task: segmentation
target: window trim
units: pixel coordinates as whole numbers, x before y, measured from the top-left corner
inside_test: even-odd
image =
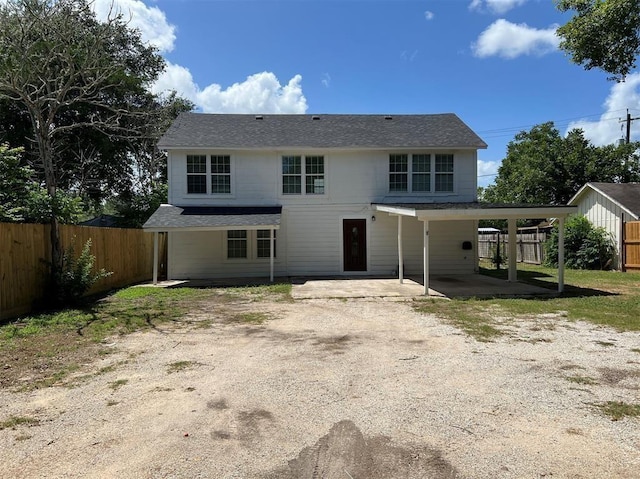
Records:
[[[298,153],[289,153],[285,154],[280,154],[279,171],[279,197],[326,197],[327,193],[327,155],[319,153],[310,154]],[[300,173],[284,174],[284,165],[283,163],[285,158],[300,158]],[[284,193],[285,184],[284,177],[298,177],[300,180],[300,191],[293,193]],[[313,171],[308,173],[308,167],[312,167],[315,165],[307,164],[307,160],[316,160],[322,159],[321,174]],[[312,184],[308,184],[308,180],[313,178],[318,179],[322,178],[322,186],[315,186]],[[322,193],[307,192],[309,188],[322,188]]]
[[[207,197],[220,198],[235,198],[235,163],[233,155],[229,153],[212,153],[190,152],[184,156],[184,198],[203,198]],[[205,169],[205,173],[197,173],[197,175],[205,175],[205,193],[189,193],[188,178],[189,175],[196,175],[193,173],[188,173],[188,157],[206,157]],[[213,175],[225,175],[229,177],[229,193],[213,192]],[[214,157],[229,157],[229,173],[213,173],[213,167],[212,162]]]
[[[239,229],[221,230],[223,246],[222,251],[222,261],[226,263],[235,263],[239,262],[252,263],[262,263],[270,261],[270,256],[262,257],[258,257],[258,242],[260,240],[269,242],[270,238],[258,239],[258,231],[270,231],[270,229]],[[232,258],[229,257],[229,231],[244,231],[246,234],[246,257]],[[274,262],[278,262],[278,248],[277,235],[278,229],[274,229]]]
[[[456,184],[457,173],[456,170],[456,154],[447,152],[422,151],[424,152],[409,152],[405,153],[395,152],[389,152],[386,159],[386,171],[387,191],[389,195],[436,196],[456,195]],[[426,175],[429,179],[429,190],[414,190],[414,175]],[[425,156],[429,157],[429,166],[427,171],[414,171],[414,157]],[[407,190],[402,190],[392,189],[392,175],[406,175]],[[438,175],[448,175],[451,179],[452,190],[437,190],[436,188]],[[451,158],[451,171],[436,171],[436,158],[445,156]],[[392,171],[392,158],[406,156],[407,160],[406,165],[406,171]]]

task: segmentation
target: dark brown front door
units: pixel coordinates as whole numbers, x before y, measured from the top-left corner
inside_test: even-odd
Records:
[[[366,219],[345,219],[343,222],[343,241],[344,263],[344,271],[367,271],[366,237]]]

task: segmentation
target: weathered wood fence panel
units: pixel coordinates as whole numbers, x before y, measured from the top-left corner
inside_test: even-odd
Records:
[[[29,312],[33,307],[46,298],[47,292],[48,268],[50,257],[49,225],[0,223],[0,320]],[[101,228],[70,225],[61,225],[61,244],[65,250],[73,244],[76,256],[80,254],[85,243],[90,238],[92,242],[91,253],[96,259],[95,268],[114,272],[110,276],[99,281],[89,293],[97,293],[151,279],[153,268],[153,236],[138,229]]]
[[[535,232],[517,233],[517,262],[521,262],[535,264],[542,264],[544,261],[544,243],[547,237],[546,233],[542,231]],[[479,257],[485,259],[491,259],[495,257],[497,246],[500,243],[500,254],[504,261],[506,261],[508,249],[509,234],[497,233],[479,233],[478,240],[478,245]]]
[[[640,271],[640,221],[634,222],[627,222],[624,224],[623,247],[623,262],[625,271]]]

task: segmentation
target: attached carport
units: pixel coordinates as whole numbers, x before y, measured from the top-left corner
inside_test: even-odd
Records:
[[[275,236],[274,231],[280,229],[282,206],[252,206],[230,207],[212,207],[190,206],[180,207],[168,204],[162,204],[153,214],[143,226],[145,231],[154,233],[154,250],[153,285],[158,283],[158,259],[159,233],[176,231],[187,232],[243,230],[269,230],[270,252],[270,282],[274,281],[274,246]]]
[[[397,234],[398,238],[398,270],[400,283],[404,281],[403,250],[403,217],[414,217],[423,223],[423,295],[429,295],[429,221],[446,221],[506,219],[508,223],[508,282],[517,282],[517,219],[528,219],[557,218],[559,227],[558,270],[558,292],[564,292],[564,221],[567,216],[576,212],[578,207],[572,206],[548,206],[491,204],[474,202],[465,203],[375,203],[371,206],[377,211],[387,213],[398,218]]]

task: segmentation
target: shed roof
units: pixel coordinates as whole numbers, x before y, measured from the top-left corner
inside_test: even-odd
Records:
[[[181,113],[160,140],[158,146],[163,149],[190,148],[224,148],[228,149],[319,148],[371,149],[390,148],[455,148],[482,149],[487,147],[486,143],[453,113],[421,115],[341,115],[333,114],[311,115],[289,114],[284,115],[212,114],[192,113]]]
[[[279,228],[282,208],[281,206],[198,207],[194,206],[182,207],[167,204],[162,204],[142,226],[147,231],[193,230],[218,230],[241,229],[260,229]]]
[[[587,189],[592,189],[612,201],[638,219],[640,218],[640,183],[615,183],[591,182],[584,185],[569,202],[569,204],[577,204]]]

